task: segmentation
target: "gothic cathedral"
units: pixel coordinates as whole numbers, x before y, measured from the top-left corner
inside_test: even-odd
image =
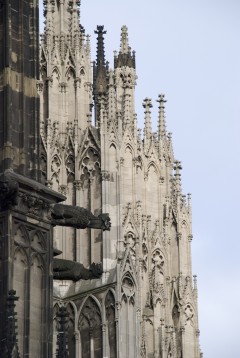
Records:
[[[66,306],[69,316],[68,342],[69,358],[200,358],[198,316],[197,289],[196,277],[192,277],[191,252],[192,231],[191,226],[191,195],[183,195],[181,185],[181,163],[174,158],[171,134],[166,131],[165,111],[166,101],[164,94],[158,95],[158,132],[153,132],[151,126],[151,98],[146,98],[143,102],[145,123],[143,133],[138,129],[135,108],[136,67],[135,54],[129,45],[127,26],[121,28],[119,51],[114,53],[114,69],[110,68],[105,58],[104,41],[106,32],[103,26],[96,27],[97,47],[96,60],[91,64],[90,39],[80,22],[80,0],[44,0],[45,31],[41,38],[40,59],[40,79],[36,85],[40,99],[41,171],[42,179],[48,187],[66,197],[66,204],[79,206],[89,209],[94,215],[109,213],[111,220],[111,231],[54,227],[54,247],[62,252],[62,258],[79,262],[88,267],[93,263],[102,263],[103,271],[101,278],[84,281],[54,280],[53,351],[55,357],[57,346],[57,313],[60,307]]]

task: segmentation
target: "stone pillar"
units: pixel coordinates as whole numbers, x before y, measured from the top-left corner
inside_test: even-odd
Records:
[[[53,252],[52,227],[50,219],[50,213],[51,205],[64,200],[64,197],[39,183],[8,170],[0,178],[0,292],[0,341],[5,340],[6,331],[4,326],[6,311],[6,299],[9,291],[13,289],[17,291],[19,299],[16,303],[16,310],[18,314],[18,342],[20,357],[51,357],[52,355],[53,288],[52,265]]]
[[[0,173],[10,168],[20,174],[36,180],[40,180],[39,161],[39,99],[37,93],[37,83],[39,68],[39,61],[38,50],[39,46],[38,1],[28,0],[6,0],[0,2],[0,109]]]

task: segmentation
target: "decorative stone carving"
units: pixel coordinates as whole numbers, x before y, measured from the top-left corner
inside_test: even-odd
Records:
[[[37,215],[40,213],[38,212],[45,209],[49,209],[50,206],[48,202],[33,195],[26,193],[19,193],[19,197],[20,197],[22,202],[27,208],[29,213],[31,213]]]
[[[194,315],[193,309],[190,304],[187,304],[184,310],[184,316],[185,314],[186,321],[188,321],[192,320],[192,319]]]
[[[111,222],[109,216],[109,214],[105,213],[101,214],[98,216],[94,216],[90,211],[86,209],[81,207],[61,204],[55,204],[52,208],[51,212],[52,220],[52,225],[66,226],[73,227],[77,229],[91,228],[98,229],[102,229],[103,231],[107,230],[109,231],[111,227]]]
[[[65,162],[66,166],[67,173],[68,179],[68,181],[70,181],[70,177],[74,178],[75,174],[75,166],[74,153],[71,152],[70,151],[68,147],[68,153],[70,152],[70,153],[67,157]]]
[[[69,280],[78,281],[81,279],[87,280],[101,277],[103,270],[102,271],[102,266],[99,262],[98,264],[92,263],[89,268],[90,269],[86,269],[81,263],[69,260],[53,258],[53,275],[54,279],[61,280]]]
[[[90,296],[86,301],[80,315],[78,326],[80,333],[81,337],[82,357],[90,357],[92,353],[92,357],[103,357],[102,350],[102,319],[100,310],[98,305],[95,300]]]
[[[148,251],[147,246],[145,242],[143,242],[142,247],[142,268],[146,274],[148,267]]]
[[[75,180],[74,183],[73,183],[77,191],[78,189],[78,191],[82,188],[82,184],[83,184],[81,180]]]
[[[19,297],[16,297],[16,291],[12,290],[10,290],[8,294],[7,301],[7,312],[6,333],[6,340],[3,345],[1,344],[3,346],[0,352],[2,357],[7,357],[20,358],[19,349],[18,350],[17,328],[17,324],[16,326],[17,321],[15,309],[16,304],[14,302],[18,301]]]
[[[59,185],[58,190],[59,192],[65,196],[67,195],[68,191],[68,186],[66,185]]]
[[[94,177],[100,170],[100,159],[98,154],[96,150],[92,148],[88,148],[88,149],[82,161],[82,173],[84,173],[81,176],[82,181],[87,175],[90,178]]]
[[[111,176],[109,171],[101,171],[101,175],[102,181],[110,181]]]
[[[127,298],[133,297],[135,293],[135,289],[134,284],[129,274],[126,274],[123,279],[122,282],[122,293],[126,295]]]
[[[153,266],[152,273],[152,277],[153,297],[153,303],[157,303],[156,302],[159,298],[161,301],[165,300],[164,278],[164,268],[163,270],[164,264],[164,258],[160,250],[158,249],[154,251],[152,258]]]
[[[52,173],[51,177],[51,181],[53,178],[56,178],[56,181],[59,182],[60,168],[61,170],[61,163],[60,159],[58,155],[54,155],[53,159],[52,157],[51,171]]]
[[[57,340],[58,346],[56,358],[65,358],[69,357],[68,344],[67,345],[68,335],[68,326],[69,314],[65,306],[62,306],[57,313],[58,321],[59,324]]]
[[[81,329],[81,324],[83,320],[84,317],[87,321],[90,329],[92,329],[96,328],[100,326],[102,322],[101,318],[101,314],[97,305],[95,301],[90,297],[89,297],[85,304],[80,316],[80,323],[79,325]]]
[[[3,174],[0,178],[0,208],[2,209],[6,209],[13,206],[17,205],[18,190],[19,188],[18,183],[12,179],[8,178],[4,175]]]
[[[38,93],[42,92],[43,90],[43,82],[39,80],[37,82],[37,89]]]
[[[134,263],[135,263],[136,255],[136,237],[131,231],[124,236],[125,240],[124,246],[129,247],[129,252],[130,250],[131,257]]]

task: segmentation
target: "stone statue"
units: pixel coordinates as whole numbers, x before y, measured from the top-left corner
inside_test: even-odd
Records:
[[[81,279],[87,280],[101,277],[102,273],[103,273],[102,266],[102,265],[98,263],[99,264],[92,263],[89,268],[90,269],[87,269],[80,263],[74,261],[54,258],[53,261],[53,278],[59,280],[72,280],[76,282],[77,281]]]
[[[111,227],[111,222],[109,216],[109,214],[105,213],[95,216],[88,210],[84,208],[76,206],[67,205],[61,204],[55,204],[52,208],[51,212],[52,222],[53,225],[68,226],[73,227],[79,229],[91,228],[96,229],[102,229],[103,231],[107,230],[109,231]]]

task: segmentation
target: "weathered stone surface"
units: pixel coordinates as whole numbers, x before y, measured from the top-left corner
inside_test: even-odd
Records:
[[[39,69],[38,50],[39,45],[38,24],[38,2],[25,0],[17,1],[13,0],[1,1],[0,16],[0,105],[1,109],[0,116],[0,172],[2,173],[7,169],[11,169],[18,173],[33,179],[40,180],[39,161],[39,99],[37,95],[36,83],[38,78]]]
[[[80,263],[69,260],[59,259],[54,258],[53,261],[53,278],[57,280],[69,280],[78,281],[82,279],[84,280],[88,280],[98,278],[100,278],[103,272],[102,269],[102,265],[93,263],[90,265],[89,269],[87,269]]]
[[[73,228],[80,229],[91,228],[95,229],[110,230],[111,224],[109,216],[107,213],[102,214],[95,216],[88,210],[84,208],[80,207],[61,204],[55,204],[51,209],[52,223],[53,225],[66,226],[75,227]]]
[[[16,304],[16,310],[18,313],[18,343],[20,356],[28,355],[34,357],[51,356],[52,348],[52,284],[53,279],[51,270],[53,253],[53,235],[51,221],[49,215],[49,207],[53,204],[66,199],[61,194],[53,192],[52,190],[37,182],[10,171],[6,171],[1,177],[4,178],[4,183],[14,183],[12,187],[14,192],[14,200],[11,200],[10,205],[2,206],[0,212],[0,341],[5,339],[6,331],[4,325],[6,318],[6,298],[10,289],[14,288],[17,292],[19,299]]]

